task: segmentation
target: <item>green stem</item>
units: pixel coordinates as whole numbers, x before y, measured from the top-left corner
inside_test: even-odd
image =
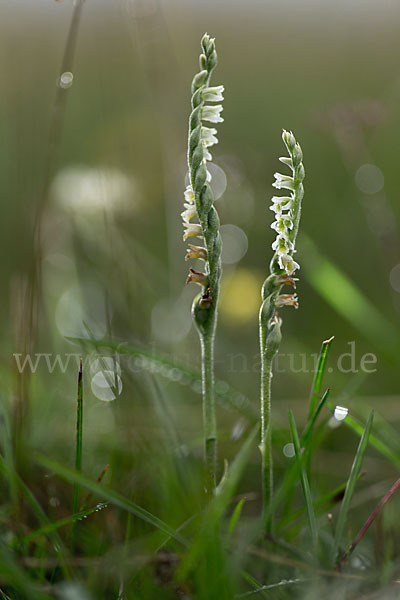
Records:
[[[206,474],[206,483],[207,495],[211,496],[216,484],[217,446],[217,433],[215,407],[214,388],[214,333],[206,333],[200,335],[201,342],[202,364],[203,400],[203,422],[205,450]]]
[[[266,357],[263,339],[261,337],[261,443],[262,465],[263,510],[263,520],[265,516],[272,500],[273,488],[273,467],[272,454],[271,401],[272,360]],[[266,532],[271,534],[271,515],[265,523]]]

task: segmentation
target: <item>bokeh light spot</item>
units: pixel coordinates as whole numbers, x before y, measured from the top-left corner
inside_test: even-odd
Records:
[[[392,287],[396,292],[400,293],[400,264],[396,264],[392,269],[390,273],[389,280],[390,278],[390,283]]]
[[[239,261],[246,254],[248,247],[248,240],[246,235],[243,230],[235,225],[228,224],[221,226],[220,231],[223,243],[222,250],[222,263],[227,264],[233,264]]]
[[[365,164],[360,166],[355,175],[355,182],[360,191],[366,194],[374,194],[378,192],[383,188],[384,184],[384,177],[382,172],[377,166],[370,164]]]
[[[191,329],[192,323],[190,304],[182,299],[165,298],[156,303],[152,311],[151,319],[152,327],[152,336],[157,339],[164,342],[177,342],[185,338]]]
[[[122,382],[121,377],[112,370],[106,370],[104,371],[98,371],[93,377],[91,383],[91,388],[94,395],[100,400],[107,402],[115,400],[117,396],[121,394],[122,390]]]
[[[214,163],[207,163],[207,170],[210,172],[211,176],[210,186],[213,192],[214,200],[218,200],[222,196],[226,189],[227,185],[227,180],[226,175],[223,169]]]

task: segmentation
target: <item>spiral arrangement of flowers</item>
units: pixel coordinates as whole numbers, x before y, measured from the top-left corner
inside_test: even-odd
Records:
[[[214,391],[214,342],[217,317],[217,309],[221,272],[221,240],[218,214],[213,203],[213,195],[209,183],[212,177],[206,165],[212,158],[210,148],[218,143],[217,130],[213,127],[206,126],[204,122],[216,124],[223,121],[221,115],[224,86],[210,87],[211,75],[217,63],[217,56],[214,39],[205,33],[201,41],[200,72],[193,78],[191,103],[192,109],[189,120],[188,153],[188,165],[190,182],[185,191],[184,210],[182,214],[184,229],[183,241],[193,237],[201,239],[202,245],[189,244],[185,260],[200,259],[204,261],[204,271],[199,272],[190,267],[187,283],[193,282],[202,286],[202,291],[194,300],[192,308],[193,319],[199,332],[202,352],[203,413],[204,418],[205,454],[207,470],[207,490],[210,494],[216,483],[217,437]]]

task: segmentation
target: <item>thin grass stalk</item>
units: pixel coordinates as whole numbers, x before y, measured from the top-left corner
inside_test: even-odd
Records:
[[[204,445],[206,472],[206,490],[210,496],[216,485],[217,453],[217,431],[215,409],[214,370],[214,343],[217,320],[217,310],[221,272],[221,239],[219,231],[219,218],[213,204],[213,196],[209,183],[212,177],[207,168],[207,162],[212,159],[209,148],[218,142],[216,129],[204,126],[203,121],[218,123],[224,121],[221,117],[222,105],[206,104],[212,102],[219,102],[223,100],[223,86],[210,87],[210,79],[213,71],[217,64],[217,57],[214,39],[205,34],[201,40],[200,71],[194,78],[192,84],[192,110],[189,121],[188,150],[188,163],[190,182],[185,191],[185,209],[182,214],[184,229],[184,241],[191,237],[199,237],[205,246],[196,246],[189,244],[186,259],[199,259],[204,261],[204,272],[199,272],[190,267],[187,283],[193,282],[202,286],[202,291],[195,299],[192,306],[192,315],[200,337],[202,369],[203,415]]]
[[[82,360],[81,358],[79,367],[78,378],[77,409],[76,436],[76,446],[75,467],[76,471],[80,473],[82,470],[82,459],[83,437],[83,371]],[[73,514],[77,513],[79,509],[79,493],[80,489],[78,484],[75,482],[73,497]]]
[[[276,219],[271,226],[278,234],[272,246],[275,253],[270,264],[270,274],[265,281],[262,288],[262,304],[259,315],[260,354],[261,360],[261,438],[260,447],[262,459],[263,515],[267,533],[271,533],[271,511],[267,511],[271,503],[273,494],[272,432],[271,427],[271,389],[273,360],[279,349],[281,338],[281,319],[277,312],[278,308],[286,305],[298,307],[297,294],[280,294],[283,285],[296,286],[295,271],[300,268],[293,257],[301,212],[301,202],[304,194],[303,183],[305,173],[302,161],[303,156],[302,151],[293,134],[284,130],[282,136],[283,141],[290,157],[281,157],[280,161],[290,168],[292,172],[291,176],[275,173],[274,188],[288,190],[288,196],[273,196],[271,209],[275,214]]]

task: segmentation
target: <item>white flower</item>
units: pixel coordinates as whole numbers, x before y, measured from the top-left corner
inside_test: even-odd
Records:
[[[271,199],[272,203],[276,204],[277,203],[287,203],[289,209],[293,198],[292,196],[273,196]]]
[[[185,223],[185,227],[186,227],[183,238],[184,241],[190,237],[202,237],[203,234],[202,229],[200,224],[197,224]]]
[[[275,173],[274,176],[276,180],[276,181],[271,185],[277,189],[286,189],[291,191],[294,190],[294,181],[292,177],[280,174],[281,173]]]
[[[209,87],[204,89],[202,96],[204,101],[207,102],[209,101],[214,102],[219,102],[223,101],[223,97],[224,87],[223,85],[219,85],[221,86]]]
[[[291,169],[293,170],[293,162],[291,158],[289,157],[279,157],[279,161],[281,162],[287,166]]]
[[[286,236],[287,235],[279,235],[273,243],[272,245],[272,249],[278,253],[280,255],[286,255],[286,254],[294,249],[294,245],[293,244]]]
[[[212,160],[212,156],[211,154],[205,145],[203,143],[203,155],[204,161],[210,161]]]
[[[211,122],[216,123],[223,122],[223,118],[220,115],[223,109],[222,105],[218,105],[212,106],[205,105],[202,109],[202,119]]]
[[[186,209],[186,210],[181,213],[182,218],[184,222],[184,223],[188,224],[191,218],[197,217],[197,211],[195,205],[185,203],[184,205]]]
[[[275,230],[278,234],[283,234],[287,232],[287,229],[292,229],[293,227],[293,222],[291,216],[282,214],[281,216],[277,215],[277,220],[271,224],[271,228]]]
[[[218,140],[216,136],[217,132],[218,131],[214,128],[209,128],[205,126],[202,126],[201,131],[201,137],[205,146],[210,147],[218,143]]]
[[[290,210],[291,208],[291,204],[275,203],[269,207],[271,211],[275,212],[277,216],[277,218],[279,218],[284,214],[283,211],[286,210]]]
[[[278,260],[280,268],[285,270],[288,275],[289,275],[293,274],[295,270],[300,269],[300,265],[289,255],[287,254],[283,254],[279,256]]]
[[[195,199],[193,190],[191,185],[188,185],[184,193],[185,199],[187,202],[193,204]]]

